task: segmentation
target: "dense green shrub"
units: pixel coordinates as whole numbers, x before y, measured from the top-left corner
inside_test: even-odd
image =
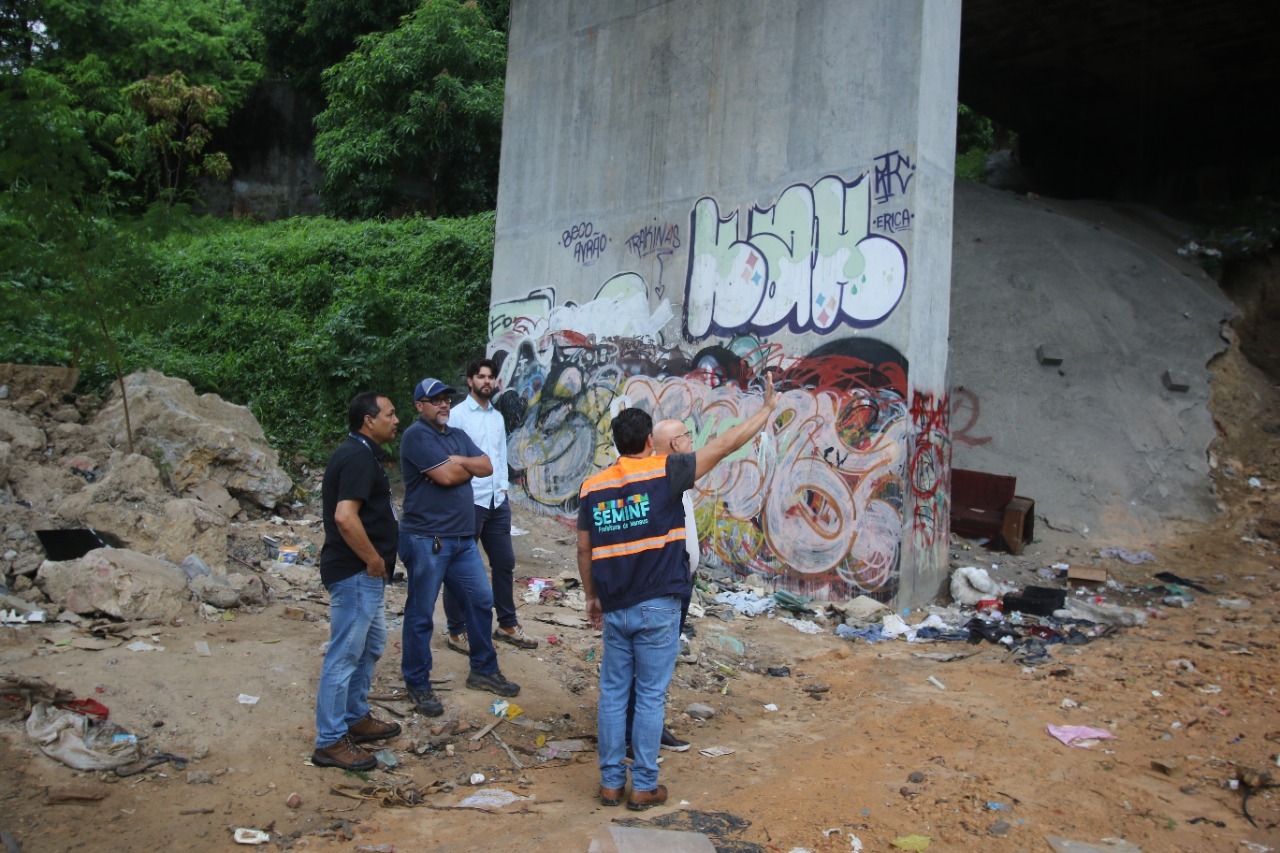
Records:
[[[346,404],[353,394],[369,388],[390,395],[406,424],[413,413],[409,393],[414,383],[428,374],[456,381],[463,363],[484,349],[493,249],[493,214],[482,214],[461,220],[410,218],[395,221],[347,223],[323,218],[292,219],[268,224],[214,223],[200,236],[172,236],[157,246],[157,274],[148,299],[170,298],[180,293],[200,307],[191,316],[160,330],[135,334],[123,346],[130,367],[151,367],[189,380],[197,388],[250,406],[275,448],[321,458],[345,430]]]

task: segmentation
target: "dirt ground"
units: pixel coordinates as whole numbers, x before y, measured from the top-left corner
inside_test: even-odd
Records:
[[[131,777],[71,770],[38,752],[17,720],[0,724],[0,827],[25,851],[231,849],[237,826],[268,831],[268,850],[586,850],[593,832],[612,821],[638,817],[650,826],[706,830],[720,850],[892,851],[895,838],[928,836],[930,850],[1049,851],[1048,835],[1101,845],[1120,838],[1146,852],[1280,849],[1280,790],[1265,786],[1280,775],[1276,651],[1280,636],[1280,450],[1280,391],[1232,350],[1216,362],[1214,474],[1223,512],[1210,526],[1170,527],[1161,542],[1114,543],[1072,539],[1037,541],[1019,559],[954,540],[954,565],[1000,566],[992,573],[1025,585],[1053,563],[1102,564],[1126,591],[1103,590],[1108,602],[1153,607],[1150,621],[1079,646],[1051,646],[1051,662],[1026,667],[993,643],[850,642],[828,633],[808,635],[771,618],[698,619],[692,645],[699,661],[679,664],[669,703],[668,724],[695,748],[665,755],[660,778],[672,793],[668,806],[638,814],[597,804],[594,729],[598,636],[538,619],[581,615],[561,605],[523,604],[521,620],[543,643],[535,652],[499,648],[503,672],[524,687],[516,702],[525,713],[477,741],[472,736],[492,721],[492,697],[465,688],[466,660],[435,642],[446,716],[427,721],[393,698],[379,702],[405,731],[387,744],[399,764],[360,776],[311,766],[313,700],[327,631],[323,593],[297,592],[257,611],[207,615],[192,609],[179,623],[144,626],[140,634],[163,651],[83,650],[43,639],[50,626],[0,627],[0,672],[38,677],[109,706],[112,719],[143,738],[143,753],[170,752],[192,759],[183,770],[165,763]],[[572,531],[548,519],[517,512],[520,580],[573,570]],[[232,552],[257,560],[261,533],[319,543],[310,527],[262,522],[236,528]],[[388,593],[392,643],[378,669],[375,690],[401,689],[398,638],[403,585]],[[1152,575],[1165,570],[1209,588],[1185,609],[1162,606]],[[1071,749],[1046,734],[1048,724],[1105,728],[1116,738]],[[333,787],[423,793],[421,805],[397,808],[338,794]],[[1096,557],[1112,544],[1148,548],[1158,559],[1140,566]],[[485,787],[525,796],[509,805],[471,806],[463,801]],[[585,740],[585,750],[540,760],[539,740]],[[718,712],[703,723],[682,713],[691,702],[707,703]],[[959,651],[969,656],[948,663],[915,654]],[[743,641],[746,654],[736,655],[720,635]],[[698,750],[718,746],[733,752],[711,758]]]

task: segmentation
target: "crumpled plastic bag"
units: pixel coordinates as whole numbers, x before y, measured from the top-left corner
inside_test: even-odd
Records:
[[[1065,603],[1065,609],[1054,612],[1054,616],[1059,618],[1080,619],[1102,624],[1129,627],[1145,625],[1149,616],[1146,611],[1112,604],[1091,602],[1077,598],[1067,597]]]
[[[954,601],[959,604],[974,605],[985,599],[999,598],[1003,593],[1002,587],[990,577],[986,570],[975,566],[957,568],[951,576],[950,589]]]
[[[26,723],[27,734],[50,757],[75,769],[84,770],[112,769],[139,760],[139,750],[136,737],[114,723],[92,719],[72,711],[58,708],[44,702],[36,702]]]

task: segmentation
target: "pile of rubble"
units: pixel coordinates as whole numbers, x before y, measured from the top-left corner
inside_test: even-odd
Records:
[[[294,486],[250,411],[211,394],[197,395],[187,382],[147,370],[124,379],[132,436],[126,433],[125,399],[116,385],[107,399],[75,393],[77,370],[0,364],[0,571],[0,606],[9,621],[76,620],[83,616],[104,615],[127,621],[176,618],[192,597],[218,608],[262,604],[267,591],[261,577],[234,570],[241,564],[227,549],[232,525],[286,510]]]

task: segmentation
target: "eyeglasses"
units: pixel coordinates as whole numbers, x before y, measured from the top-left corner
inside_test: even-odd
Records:
[[[437,407],[451,405],[450,398],[446,395],[429,398],[423,398],[418,401],[424,403]]]
[[[687,438],[691,439],[692,433],[691,431],[687,431],[683,433],[676,436],[674,440],[678,440]]]

